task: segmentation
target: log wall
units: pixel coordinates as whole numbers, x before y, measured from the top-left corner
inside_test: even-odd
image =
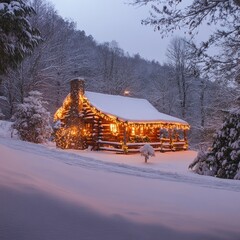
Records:
[[[77,129],[78,133],[74,135],[71,139],[63,135],[66,143],[56,141],[57,145],[69,148],[83,149],[91,146],[93,150],[101,150],[101,149],[117,151],[117,152],[138,151],[141,146],[147,143],[151,144],[156,150],[165,151],[174,150],[183,150],[187,149],[187,142],[186,129],[183,133],[183,139],[175,139],[175,136],[172,130],[167,123],[160,126],[166,131],[168,136],[163,137],[160,132],[161,129],[158,124],[129,124],[113,119],[102,113],[93,107],[84,96],[84,81],[82,80],[76,79],[71,81],[71,102],[69,106],[69,110],[63,109],[70,112],[61,120],[64,124],[66,129],[69,127],[70,131],[69,136],[71,135],[71,128],[74,127]],[[111,124],[115,124],[117,127],[117,131],[115,132],[111,130]],[[68,143],[69,139],[70,139],[70,143]]]

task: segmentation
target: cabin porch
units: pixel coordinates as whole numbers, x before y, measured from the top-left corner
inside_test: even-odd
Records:
[[[169,124],[160,124],[146,123],[144,124],[109,124],[108,130],[103,131],[100,138],[97,142],[97,150],[102,150],[113,151],[121,153],[128,153],[139,152],[140,147],[145,144],[149,144],[157,151],[165,152],[166,151],[174,151],[187,150],[188,148],[187,133],[188,127],[183,125]]]

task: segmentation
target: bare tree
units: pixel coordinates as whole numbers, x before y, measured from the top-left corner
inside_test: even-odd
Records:
[[[194,76],[191,71],[191,63],[190,65],[191,60],[189,55],[188,46],[186,42],[183,38],[175,37],[177,38],[172,39],[167,50],[167,56],[169,60],[170,64],[174,70],[173,78],[174,78],[177,86],[178,92],[178,99],[181,111],[181,115],[184,119],[186,116],[188,105],[188,96],[191,90],[192,81],[195,79]]]
[[[172,0],[168,1],[164,0],[131,0],[132,4],[139,5],[144,5],[151,4],[152,10],[150,17],[142,21],[145,24],[152,25],[157,30],[159,30],[162,36],[166,36],[176,30],[180,29],[187,33],[192,37],[196,36],[201,26],[214,25],[216,26],[216,31],[209,35],[208,40],[201,42],[199,46],[195,46],[195,52],[205,64],[204,70],[215,70],[220,71],[228,78],[234,79],[240,82],[240,66],[239,62],[240,46],[239,32],[240,26],[240,0],[196,0],[187,2],[180,0]],[[209,56],[206,50],[212,46],[217,46],[222,48],[224,50],[213,56]]]
[[[152,72],[151,77],[153,83],[152,86],[152,101],[155,106],[159,109],[159,111],[172,115],[177,115],[178,113],[177,108],[176,110],[177,100],[176,96],[178,93],[175,79],[172,77],[174,70],[172,66],[168,64],[164,64],[163,66],[159,66],[159,64],[156,64],[156,65]]]
[[[102,60],[102,74],[103,78],[102,87],[102,91],[107,93],[114,94],[123,94],[125,89],[129,87],[131,84],[131,76],[132,76],[131,72],[132,68],[129,64],[129,59],[125,54],[123,50],[121,49],[116,41],[111,41],[113,42],[103,44],[99,48],[101,53],[100,57]]]

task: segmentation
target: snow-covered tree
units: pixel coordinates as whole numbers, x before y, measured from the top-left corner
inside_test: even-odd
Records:
[[[41,38],[39,32],[36,28],[33,28],[29,21],[29,17],[35,13],[34,9],[27,4],[25,0],[0,0],[0,57],[0,74],[5,73],[9,67],[16,67],[23,59],[27,54],[31,53],[34,47],[40,42]]]
[[[147,159],[148,160],[150,156],[155,156],[155,152],[153,147],[149,144],[147,144],[143,145],[140,149],[140,152],[143,157],[144,155],[145,161],[145,163],[147,163]]]
[[[208,38],[197,46],[194,43],[195,48],[195,52],[198,57],[201,57],[201,60],[206,63],[205,69],[220,71],[224,75],[231,79],[235,78],[236,81],[240,83],[240,71],[239,64],[240,44],[239,37],[240,17],[239,19],[240,11],[240,0],[196,0],[192,1],[172,0],[167,1],[165,0],[130,0],[133,4],[142,5],[151,4],[151,12],[150,17],[142,21],[145,24],[152,26],[161,33],[161,36],[166,36],[177,30],[181,30],[186,33],[188,33],[191,38],[197,35],[201,27],[214,26],[214,29],[212,28]],[[212,46],[216,46],[223,50],[218,52],[215,56],[209,56],[207,50]]]
[[[46,141],[51,136],[52,130],[50,123],[50,114],[43,105],[47,103],[42,100],[42,94],[37,91],[31,91],[28,97],[25,97],[23,103],[18,105],[15,114],[12,116],[15,121],[13,125],[13,129],[16,129],[19,136],[21,140],[37,143],[42,143]]]
[[[194,73],[192,73],[192,58],[189,53],[189,46],[184,38],[176,37],[170,42],[170,43],[167,49],[167,53],[166,54],[168,58],[170,64],[174,71],[173,72],[173,76],[175,83],[177,87],[178,96],[175,96],[177,99],[181,113],[181,117],[186,118],[187,112],[188,107],[189,109],[189,102],[191,101],[188,101],[189,95],[192,90],[192,87],[194,79]]]
[[[221,178],[236,179],[240,179],[240,109],[231,112],[229,117],[227,118],[222,127],[217,133],[215,137],[213,145],[211,150],[205,153],[201,152],[199,154],[193,163],[189,167],[193,169],[197,173],[204,175],[209,175],[216,176]]]

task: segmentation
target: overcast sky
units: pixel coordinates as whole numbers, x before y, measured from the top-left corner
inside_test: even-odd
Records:
[[[62,17],[70,19],[77,23],[77,28],[85,31],[87,35],[92,35],[98,43],[109,42],[116,40],[124,51],[129,53],[131,55],[138,53],[144,58],[150,60],[154,59],[160,62],[166,61],[165,52],[170,39],[162,39],[159,32],[154,32],[153,28],[141,25],[141,19],[142,19],[148,16],[148,9],[144,7],[129,6],[128,4],[124,4],[129,0],[48,0],[52,2],[58,12]]]

